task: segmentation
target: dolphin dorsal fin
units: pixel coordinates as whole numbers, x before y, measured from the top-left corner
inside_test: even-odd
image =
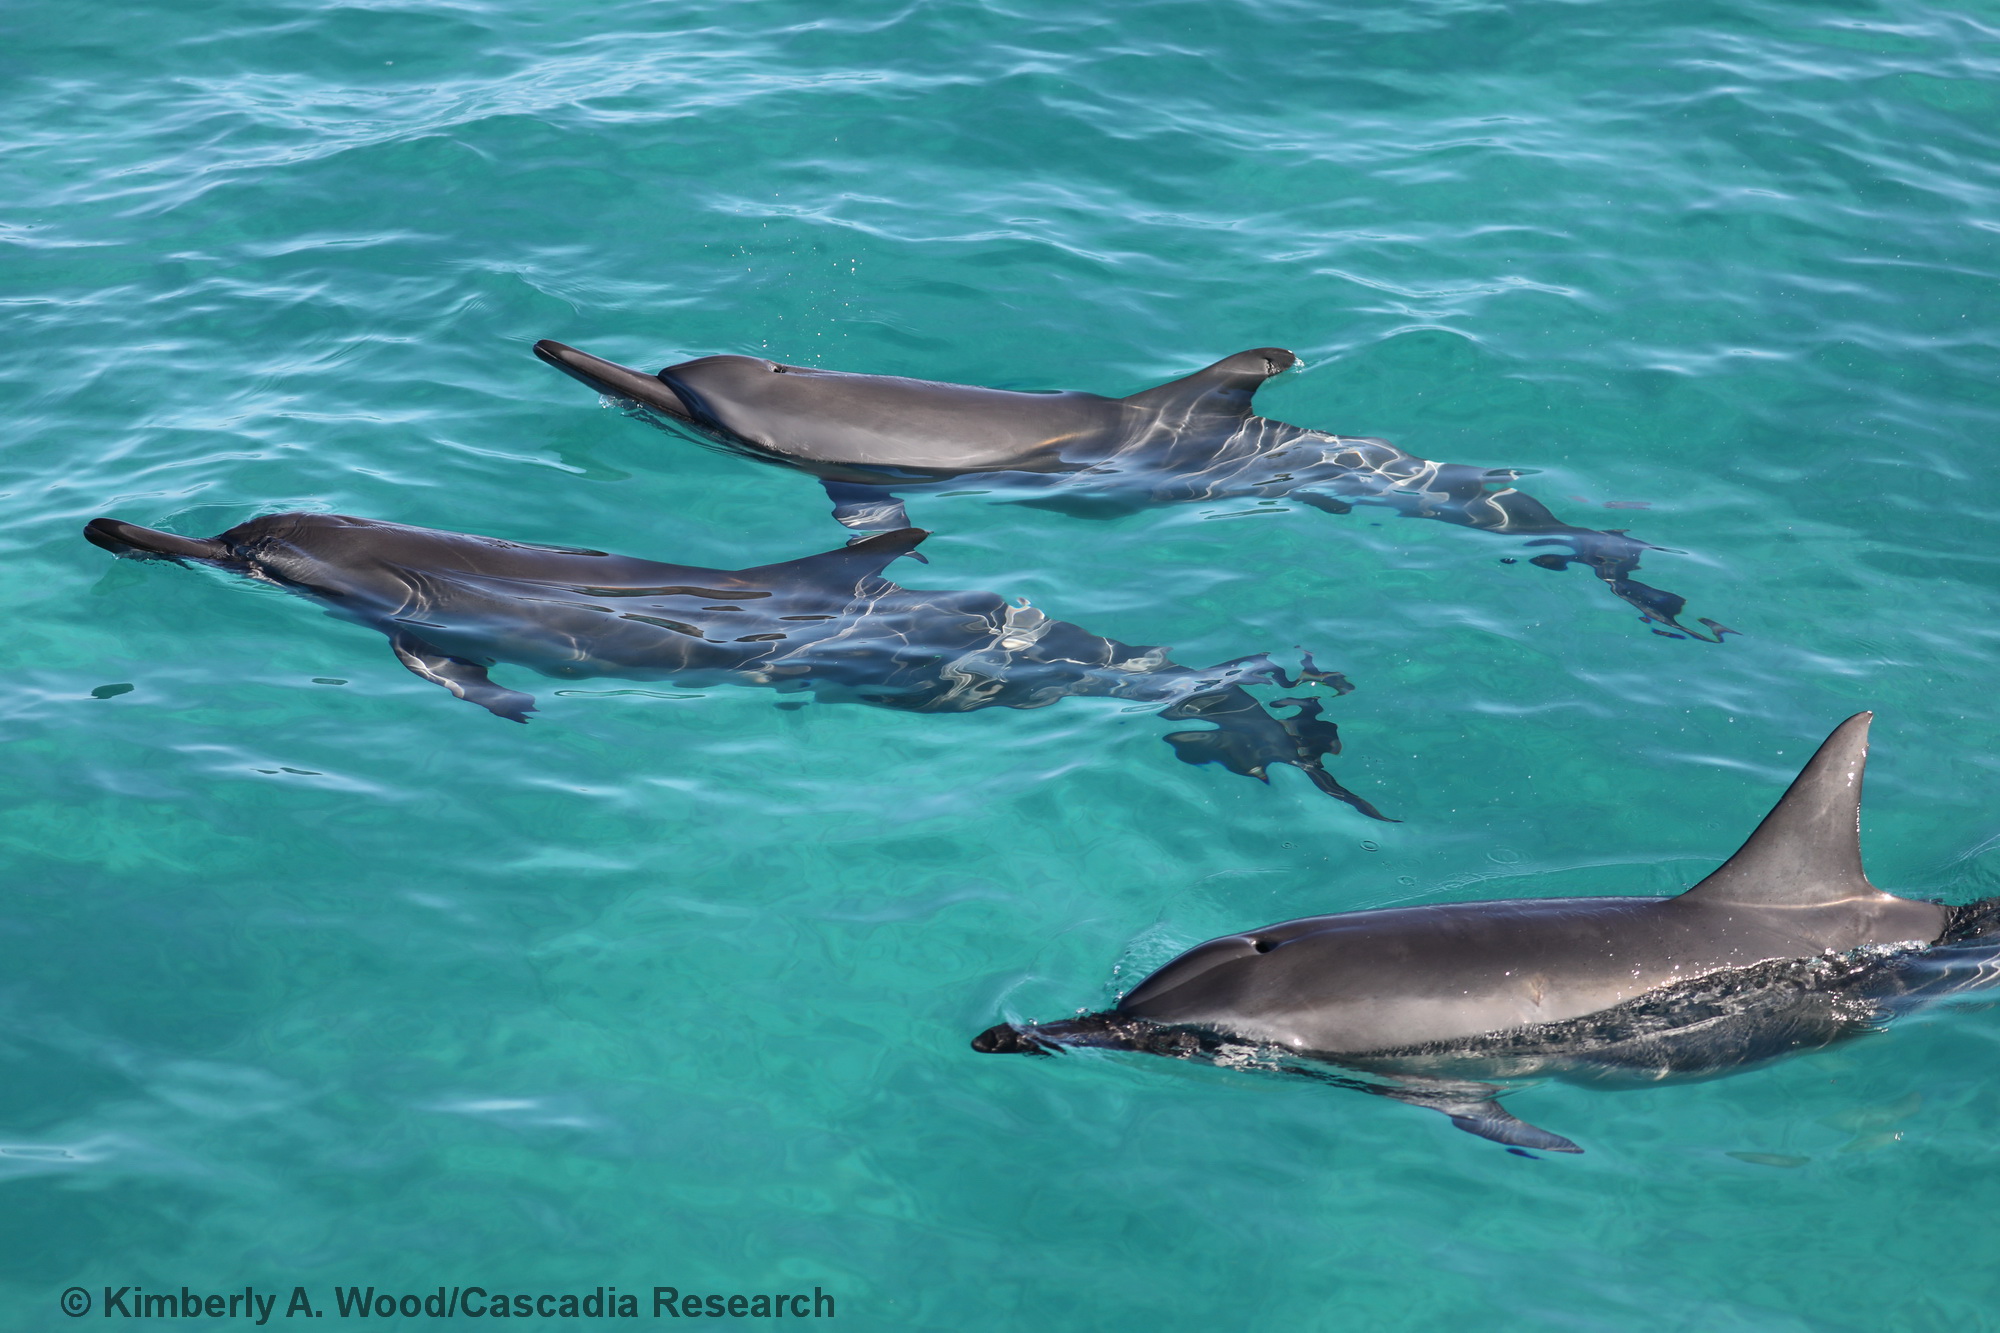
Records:
[[[1257,348],[1234,354],[1183,378],[1126,397],[1123,402],[1165,415],[1219,415],[1243,417],[1250,416],[1252,395],[1265,381],[1297,364],[1296,355],[1281,348]]]
[[[871,536],[847,546],[794,560],[739,571],[737,577],[744,582],[787,586],[815,585],[831,592],[852,592],[868,579],[879,576],[894,559],[911,552],[931,534],[926,530],[908,527]]]
[[[1861,898],[1888,896],[1871,884],[1863,870],[1859,837],[1859,809],[1872,713],[1864,712],[1847,719],[1828,737],[1764,820],[1731,858],[1681,897],[1692,901],[1777,906],[1814,906]]]

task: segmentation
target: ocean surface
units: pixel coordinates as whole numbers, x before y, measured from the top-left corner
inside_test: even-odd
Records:
[[[712,1293],[823,1293],[841,1327],[904,1329],[1938,1330],[2000,1327],[2000,1011],[1945,1006],[1843,1047],[1722,1079],[1613,1093],[1551,1082],[1507,1103],[1587,1152],[1528,1160],[1384,1098],[1146,1057],[992,1058],[967,1046],[989,1024],[1096,1009],[1189,944],[1303,914],[1492,897],[1676,892],[1732,851],[1835,722],[1877,710],[1864,844],[1877,883],[1958,903],[2000,892],[2000,7],[1893,0],[1471,0],[542,4],[520,0],[144,5],[21,0],[0,21],[3,754],[0,782],[0,1327],[103,1327],[105,1291],[275,1294],[277,1326],[298,1287],[336,1330],[335,1289],[553,1294]],[[650,369],[711,352],[1012,388],[1131,393],[1250,346],[1290,347],[1303,363],[1259,392],[1259,411],[1458,463],[1533,470],[1518,483],[1569,521],[1650,542],[1639,577],[1735,632],[1718,644],[1660,635],[1584,569],[1536,569],[1522,541],[1377,510],[1213,501],[1093,520],[966,493],[910,497],[931,563],[891,566],[906,587],[990,590],[1192,666],[1304,649],[1357,687],[1326,706],[1347,747],[1328,770],[1401,823],[1373,823],[1281,766],[1269,782],[1177,762],[1153,713],[1108,698],[945,716],[497,667],[542,710],[512,726],[407,673],[380,635],[221,572],[114,560],[79,535],[98,514],[205,536],[262,513],[307,509],[730,569],[809,555],[843,541],[812,479],[675,438],[624,416],[528,354],[545,337]],[[369,1325],[490,1327],[463,1316],[370,1316]],[[529,1317],[515,1326],[618,1327],[629,1321]]]

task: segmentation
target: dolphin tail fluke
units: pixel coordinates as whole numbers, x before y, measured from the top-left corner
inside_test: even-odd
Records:
[[[391,648],[406,668],[421,678],[443,687],[459,698],[478,705],[507,720],[526,724],[526,714],[535,710],[534,696],[504,688],[490,680],[485,667],[451,655],[405,631],[390,634]]]
[[[235,561],[234,552],[228,544],[217,539],[191,538],[148,528],[106,517],[91,520],[84,530],[84,537],[93,544],[118,556],[137,559],[197,560],[222,563]]]
[[[1792,907],[1821,906],[1857,898],[1888,897],[1868,881],[1863,868],[1859,837],[1859,815],[1871,712],[1850,717],[1832,732],[1751,836],[1729,860],[1681,897],[1694,902],[1713,901]]]
[[[1336,724],[1321,719],[1322,706],[1316,698],[1277,700],[1271,707],[1296,706],[1299,711],[1290,717],[1275,717],[1244,690],[1233,687],[1190,697],[1163,711],[1162,716],[1170,720],[1198,719],[1216,724],[1216,730],[1171,732],[1165,738],[1182,762],[1197,765],[1217,762],[1232,772],[1269,783],[1268,766],[1280,762],[1301,769],[1319,790],[1351,806],[1364,815],[1383,822],[1399,822],[1382,815],[1370,802],[1343,787],[1323,766],[1323,757],[1341,752]]]

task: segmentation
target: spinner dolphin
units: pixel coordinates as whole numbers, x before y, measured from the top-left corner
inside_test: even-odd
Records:
[[[1317,788],[1375,819],[1383,816],[1324,769],[1323,758],[1340,751],[1338,732],[1315,696],[1273,701],[1295,712],[1273,715],[1244,687],[1322,685],[1340,694],[1352,688],[1341,675],[1317,670],[1308,654],[1297,680],[1263,654],[1196,671],[1170,661],[1166,649],[1125,645],[987,592],[908,590],[880,577],[889,562],[914,550],[927,534],[907,527],[802,559],[738,570],[679,566],[576,548],[540,546],[335,515],[291,513],[255,519],[212,538],[189,538],[103,517],[86,526],[87,540],[120,556],[204,562],[319,600],[334,615],[383,632],[398,659],[414,673],[504,718],[525,723],[533,698],[491,680],[488,668],[505,661],[562,679],[609,676],[702,685],[732,682],[916,712],[955,713],[989,707],[1036,708],[1073,696],[1109,697],[1159,705],[1168,721],[1206,721],[1215,727],[1167,735],[1179,758],[1266,780],[1273,763],[1298,768]]]
[[[1741,849],[1699,884],[1674,898],[1594,897],[1473,902],[1352,912],[1290,921],[1205,942],[1158,968],[1108,1011],[1049,1023],[1001,1024],[975,1038],[974,1049],[990,1053],[1050,1053],[1066,1047],[1106,1047],[1299,1074],[1443,1112],[1468,1132],[1521,1148],[1580,1152],[1570,1140],[1517,1119],[1497,1103],[1506,1081],[1550,1077],[1613,1083],[1712,1076],[1858,1035],[1914,1003],[1992,983],[2000,950],[2000,898],[1960,907],[1891,895],[1870,884],[1863,871],[1857,830],[1870,715],[1864,712],[1836,729]]]
[[[546,339],[533,348],[539,358],[602,393],[632,404],[639,415],[719,447],[804,471],[820,478],[842,523],[863,530],[897,529],[908,523],[898,492],[975,479],[980,487],[1010,492],[1018,502],[1079,513],[1115,513],[1157,503],[1230,498],[1289,499],[1340,514],[1361,503],[1526,540],[1527,546],[1561,548],[1531,557],[1531,564],[1558,570],[1580,562],[1663,634],[1719,640],[1724,628],[1703,618],[1698,630],[1679,621],[1686,599],[1635,580],[1642,552],[1658,549],[1618,531],[1571,526],[1511,483],[1522,473],[1419,459],[1382,440],[1301,428],[1254,415],[1251,400],[1260,384],[1297,363],[1293,353],[1272,347],[1240,352],[1184,378],[1118,399],[1085,392],[1028,393],[899,377],[818,370],[739,354],[702,357],[647,374]]]

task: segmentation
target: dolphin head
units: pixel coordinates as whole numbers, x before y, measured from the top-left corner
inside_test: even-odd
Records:
[[[629,399],[670,416],[750,439],[758,438],[757,418],[769,413],[808,415],[825,408],[814,400],[815,388],[827,381],[876,381],[891,377],[861,376],[789,365],[759,357],[731,354],[705,356],[664,368],[653,376],[545,339],[534,347],[537,357],[604,393]]]

